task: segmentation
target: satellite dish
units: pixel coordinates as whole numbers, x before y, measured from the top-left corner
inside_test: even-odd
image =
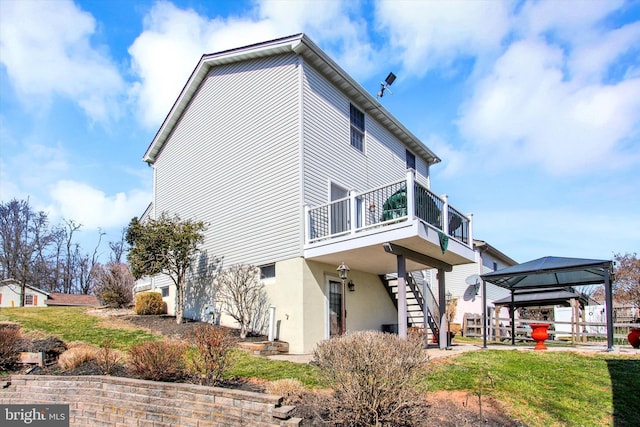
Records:
[[[480,275],[475,274],[468,276],[465,280],[465,282],[468,286],[464,296],[465,296],[465,300],[472,300],[478,295],[481,282]]]
[[[465,279],[465,283],[468,285],[473,286],[471,285],[475,286],[480,284],[480,277],[478,274],[474,274],[469,276]]]
[[[385,81],[381,82],[381,87],[378,93],[377,94],[377,98],[382,98],[384,95],[385,90],[387,90],[391,93],[392,93],[388,86],[392,85],[396,78],[396,75],[392,72],[391,71],[385,80]]]

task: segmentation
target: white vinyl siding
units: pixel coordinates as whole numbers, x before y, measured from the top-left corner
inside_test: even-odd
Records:
[[[406,146],[367,114],[360,106],[352,104],[365,113],[365,153],[354,149],[350,143],[350,107],[352,103],[345,95],[332,85],[315,69],[305,63],[303,71],[304,101],[304,201],[311,206],[328,202],[328,186],[331,181],[347,186],[349,190],[362,191],[406,178]],[[429,185],[427,164],[420,158],[416,158],[417,181],[426,186]]]
[[[166,211],[188,218],[205,221],[208,225],[204,249],[212,256],[224,257],[225,267],[240,263],[258,265],[301,255],[300,241],[302,221],[299,181],[299,110],[298,106],[299,92],[297,58],[293,55],[279,56],[216,67],[203,82],[173,132],[156,162],[156,214]]]

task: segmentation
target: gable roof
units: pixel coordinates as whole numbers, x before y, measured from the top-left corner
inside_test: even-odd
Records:
[[[575,258],[551,257],[545,257],[482,275],[482,279],[498,286],[510,289],[545,288],[566,286],[600,284],[604,283],[607,270],[612,272],[612,262],[608,260],[599,260]]]
[[[371,95],[328,56],[304,34],[298,34],[273,40],[211,54],[203,55],[162,124],[144,155],[143,160],[148,163],[153,164],[173,130],[211,68],[216,66],[282,54],[293,53],[302,57],[332,83],[363,109],[369,115],[384,126],[395,136],[406,144],[417,155],[423,158],[431,165],[442,161],[436,155],[394,117]]]
[[[511,258],[485,241],[476,239],[474,239],[473,242],[474,249],[476,249],[481,253],[486,253],[510,266],[516,265],[518,263]]]
[[[6,279],[5,279],[0,282],[0,286],[11,285],[15,285],[20,286],[20,284],[17,280],[10,278]],[[40,293],[44,295],[48,296],[51,294],[47,292],[36,287],[26,284],[25,287],[32,290],[32,291]]]
[[[96,297],[93,295],[67,294],[63,293],[50,293],[49,298],[45,303],[49,306],[92,306],[92,307],[100,305]]]

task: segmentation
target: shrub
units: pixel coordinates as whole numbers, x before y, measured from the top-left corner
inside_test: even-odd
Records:
[[[144,292],[136,295],[135,301],[135,305],[134,310],[136,314],[141,315],[156,315],[164,313],[164,305],[161,294],[157,292]]]
[[[66,371],[73,370],[87,363],[95,361],[97,352],[95,347],[82,343],[78,343],[76,344],[70,344],[69,349],[61,354],[58,359],[58,366]]]
[[[188,363],[189,372],[203,385],[215,385],[222,377],[231,364],[230,351],[235,345],[236,340],[226,329],[208,324],[205,324],[198,327],[190,334],[194,345],[195,352],[189,352]]]
[[[269,382],[265,388],[266,393],[281,396],[283,397],[283,403],[290,405],[296,405],[302,401],[307,392],[300,380],[287,378]]]
[[[11,324],[0,325],[0,371],[5,371],[10,369],[19,361],[19,353],[22,340],[19,326]]]
[[[129,306],[133,299],[133,289],[135,284],[135,280],[129,270],[128,266],[121,263],[111,262],[105,266],[99,265],[94,267],[95,280],[94,293],[100,302],[107,307],[118,308]]]
[[[186,375],[185,363],[184,359],[188,346],[183,342],[164,340],[166,341],[149,341],[138,344],[129,350],[130,359],[129,364],[132,374],[138,378],[157,381],[177,381],[183,379]]]
[[[95,361],[98,367],[100,368],[104,375],[113,375],[121,370],[123,357],[121,353],[113,348],[114,341],[111,339],[105,339],[102,343],[96,353],[95,357]]]
[[[371,331],[362,331],[325,341],[319,344],[314,353],[315,359],[321,370],[321,377],[334,389],[328,415],[332,423],[348,425],[408,425],[422,417],[421,412],[425,411],[425,405],[416,389],[419,378],[425,371],[427,359],[420,338],[411,337],[405,340],[394,335]]]

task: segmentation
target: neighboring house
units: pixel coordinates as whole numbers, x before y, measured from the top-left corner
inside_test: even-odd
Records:
[[[5,279],[0,282],[0,307],[18,307],[22,306],[20,298],[21,298],[21,286],[19,282],[13,279]],[[26,284],[25,289],[25,307],[45,307],[47,298],[50,294],[42,290]]]
[[[379,329],[394,324],[402,337],[412,322],[407,320],[407,297],[419,292],[407,272],[438,268],[443,280],[431,282],[439,302],[444,303],[447,279],[444,273],[459,265],[470,264],[473,273],[478,273],[471,231],[471,217],[452,207],[446,197],[431,192],[430,167],[439,162],[439,158],[307,37],[302,34],[203,56],[142,158],[153,167],[153,202],[143,216],[157,218],[163,211],[208,223],[203,249],[209,258],[222,257],[226,268],[236,264],[259,265],[271,304],[275,307],[275,337],[288,342],[291,353],[311,352],[318,342],[347,330]],[[222,310],[210,286],[198,286],[194,279],[187,290],[185,318],[210,320],[212,309]],[[137,288],[163,291],[169,312],[173,312],[174,290],[169,277],[158,274]],[[337,268],[342,262],[350,268],[346,282],[353,283],[354,292],[344,292]],[[221,323],[233,326],[231,320],[223,315]]]
[[[474,240],[475,263],[453,267],[453,272],[447,273],[447,289],[451,294],[453,298],[457,298],[457,305],[456,314],[453,322],[462,324],[465,313],[482,314],[482,293],[480,275],[498,270],[518,264],[514,260],[486,242],[481,240]],[[492,311],[494,301],[510,296],[511,291],[486,282],[487,306]],[[505,309],[504,313],[507,318],[507,310]]]
[[[101,306],[97,299],[94,295],[69,294],[63,293],[51,293],[48,298],[46,302],[46,306],[83,306],[94,307]]]

